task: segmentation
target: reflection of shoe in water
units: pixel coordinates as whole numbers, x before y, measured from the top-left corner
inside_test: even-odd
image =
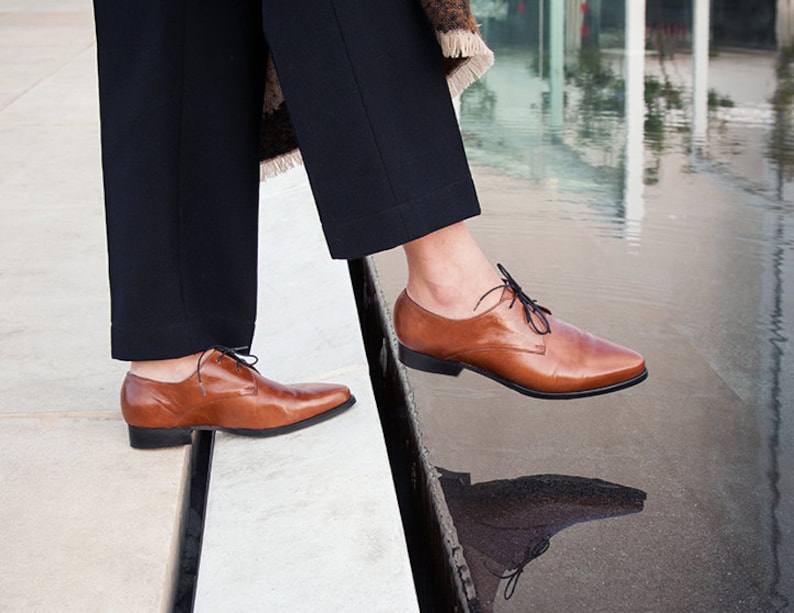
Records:
[[[456,473],[440,469],[440,481],[474,584],[478,600],[470,604],[473,610],[491,611],[501,580],[506,580],[503,596],[510,599],[525,566],[548,550],[550,538],[559,531],[576,523],[640,512],[647,494],[643,491],[596,479],[556,475],[530,476],[472,484],[468,473]]]

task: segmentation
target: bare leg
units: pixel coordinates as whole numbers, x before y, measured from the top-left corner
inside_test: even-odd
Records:
[[[494,287],[502,283],[500,276],[487,259],[463,222],[459,222],[403,245],[409,271],[407,291],[413,300],[435,314],[454,319],[465,319],[475,315],[473,311],[481,296]],[[493,292],[478,308],[478,313],[497,303],[500,297],[499,292]]]
[[[174,383],[182,381],[188,378],[196,371],[198,358],[202,354],[198,353],[178,358],[148,361],[136,361],[131,363],[129,372],[140,377],[157,381]]]

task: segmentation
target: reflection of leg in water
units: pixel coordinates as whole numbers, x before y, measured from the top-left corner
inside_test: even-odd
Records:
[[[506,581],[503,596],[510,599],[526,565],[547,551],[551,537],[559,531],[576,523],[640,512],[647,494],[643,491],[596,479],[556,475],[530,476],[472,484],[468,473],[456,473],[439,468],[441,485],[473,580],[477,598],[471,604],[472,610],[491,611],[501,580]]]

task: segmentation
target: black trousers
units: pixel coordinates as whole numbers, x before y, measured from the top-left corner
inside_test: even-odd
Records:
[[[254,330],[257,273],[258,153],[267,43],[272,54],[301,150],[332,257],[355,258],[399,245],[480,212],[442,70],[440,50],[416,0],[142,0],[138,2],[95,0],[103,161],[110,274],[113,357],[128,360],[162,359],[196,353],[211,345],[249,346]]]

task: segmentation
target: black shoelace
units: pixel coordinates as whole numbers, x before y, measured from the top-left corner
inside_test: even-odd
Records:
[[[217,349],[220,353],[215,362],[220,363],[226,356],[236,361],[236,369],[238,372],[243,365],[252,369],[258,361],[258,357],[251,355],[244,355],[238,352],[248,349],[247,347],[231,348],[219,345],[213,345],[201,353],[197,361],[197,376],[199,385],[203,395],[207,396],[201,376],[201,364],[202,360],[207,353]]]
[[[502,264],[497,264],[497,268],[502,275],[504,283],[491,289],[480,298],[474,310],[478,308],[483,299],[493,292],[500,289],[510,289],[513,293],[513,298],[510,304],[509,308],[513,308],[516,301],[519,301],[523,307],[527,321],[536,333],[543,335],[551,333],[551,327],[546,315],[551,315],[551,311],[547,308],[539,304],[525,293],[521,287],[509,273]],[[540,321],[536,323],[535,319]]]
[[[514,594],[518,581],[526,566],[532,561],[540,556],[548,550],[550,543],[549,538],[545,538],[532,547],[528,547],[524,554],[524,558],[518,566],[511,572],[504,575],[492,572],[489,568],[489,572],[500,579],[507,579],[508,581],[504,590],[504,596],[505,600],[509,600]]]

